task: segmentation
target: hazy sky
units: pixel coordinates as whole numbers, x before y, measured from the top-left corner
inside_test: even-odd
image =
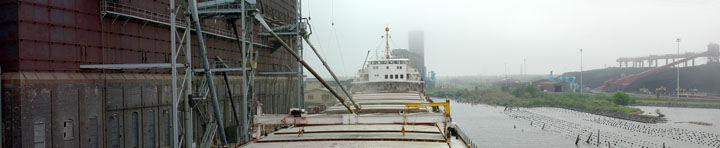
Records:
[[[681,38],[681,52],[693,51],[698,52],[705,51],[709,42],[720,42],[720,1],[716,0],[528,0],[355,0],[304,0],[302,5],[303,17],[310,17],[313,31],[312,40],[338,76],[353,76],[361,66],[368,49],[372,52],[370,56],[374,58],[376,49],[384,54],[384,43],[380,37],[384,35],[384,27],[389,24],[391,37],[390,48],[407,48],[407,35],[409,30],[423,30],[425,34],[425,49],[426,67],[441,76],[478,75],[503,75],[507,64],[509,74],[519,74],[523,59],[527,59],[527,74],[548,74],[550,70],[559,73],[580,70],[580,55],[579,48],[583,49],[583,66],[585,70],[619,65],[614,61],[619,57],[628,57],[676,53],[677,47],[676,38]],[[310,48],[306,46],[305,59],[324,76],[329,76],[312,52]]]

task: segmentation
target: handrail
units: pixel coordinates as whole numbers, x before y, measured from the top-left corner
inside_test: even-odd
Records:
[[[457,134],[456,136],[459,136],[463,141],[469,148],[477,148],[477,145],[463,132],[462,131],[459,127],[459,126],[456,125],[455,130]]]
[[[102,0],[100,4],[101,10],[103,13],[118,14],[130,16],[140,19],[144,19],[150,22],[159,23],[168,25],[170,24],[169,15],[161,13],[143,9],[106,0]],[[234,36],[232,31],[228,29],[223,29],[215,27],[209,26],[202,26],[203,31],[206,33],[210,33],[213,35],[220,35],[224,37],[229,37]],[[182,22],[185,22],[183,17],[176,17],[176,26],[179,26],[179,28],[186,29],[188,24]],[[192,28],[188,28],[192,30]]]

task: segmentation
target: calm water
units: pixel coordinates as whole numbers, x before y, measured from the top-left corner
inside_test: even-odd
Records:
[[[522,108],[505,111],[505,107],[496,107],[485,105],[475,105],[451,101],[451,114],[453,119],[472,140],[481,147],[546,147],[551,148],[560,147],[599,147],[624,147],[663,147],[663,143],[667,147],[720,147],[720,110],[714,109],[673,108],[661,107],[637,107],[650,114],[655,115],[655,110],[659,109],[669,121],[667,123],[649,124],[617,119],[558,108]],[[703,122],[713,124],[709,126],[692,124],[687,122]],[[580,139],[577,146],[575,142],[579,135]],[[600,130],[599,143],[597,134]]]

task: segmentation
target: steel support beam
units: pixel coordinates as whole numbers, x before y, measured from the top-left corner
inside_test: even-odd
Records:
[[[276,35],[283,36],[295,36],[299,34],[296,32],[279,32],[275,34],[278,34]],[[269,33],[258,33],[258,35],[263,36],[267,36],[271,37],[272,35]]]
[[[175,42],[177,37],[176,36],[176,26],[175,22],[176,18],[175,13],[175,7],[174,0],[170,0],[170,26],[171,48],[171,63],[170,65],[172,78],[171,81],[171,85],[172,107],[171,111],[172,121],[172,136],[173,142],[172,144],[173,148],[180,148],[179,137],[179,131],[178,114],[177,116],[178,109],[177,82],[176,53],[176,46]]]
[[[309,71],[313,74],[313,76],[325,86],[330,92],[332,94],[339,100],[341,104],[343,104],[349,112],[349,113],[354,114],[355,112],[346,104],[344,99],[325,81],[308,65],[298,54],[294,52],[290,46],[282,40],[279,36],[275,34],[266,22],[260,13],[256,13],[255,12],[254,17],[261,25],[264,29],[273,35],[273,37],[277,39],[286,50],[287,51],[300,63]]]
[[[241,13],[243,11],[240,9],[221,9],[217,10],[199,10],[198,14],[201,15],[236,15]]]
[[[259,75],[296,75],[300,73],[297,72],[258,72]]]
[[[293,25],[287,25],[291,27],[290,28],[290,29],[294,28],[295,38],[296,38],[295,45],[296,49],[299,54],[301,61],[304,57],[304,55],[301,34],[300,35],[301,13],[301,5],[300,0],[296,0],[296,21],[293,28]],[[298,68],[297,66],[298,71],[297,80],[298,78],[297,87],[297,104],[298,108],[303,108],[305,107],[304,102],[304,88],[303,90],[304,82],[302,74],[303,70],[303,69],[300,62],[298,62]],[[277,28],[280,29],[284,27],[282,27]]]
[[[248,117],[251,114],[248,114],[249,110],[247,105],[248,93],[249,88],[248,87],[248,79],[253,77],[247,77],[247,71],[242,71],[242,101],[241,108],[242,114],[241,118],[242,122],[242,127],[239,132],[238,136],[240,136],[240,142],[244,142],[250,139],[247,135],[248,135],[249,124]],[[248,54],[251,54],[253,52],[248,52],[247,48],[246,35],[246,20],[247,14],[246,7],[246,3],[244,0],[241,4],[241,28],[242,34],[240,35],[241,39],[239,42],[241,42],[241,47],[240,45],[242,56],[242,68],[247,68],[247,62]],[[233,21],[234,34],[238,37],[237,25],[235,25],[235,21]],[[249,46],[252,47],[254,46]]]
[[[193,148],[194,134],[192,111],[192,107],[190,106],[190,102],[193,91],[192,90],[193,86],[192,82],[193,78],[192,69],[192,64],[188,64],[185,69],[185,73],[189,76],[186,80],[186,85],[184,105],[184,113],[185,119],[184,117],[185,135],[185,148]],[[186,30],[185,33],[186,34],[185,63],[192,63],[191,40],[191,31]],[[191,26],[190,18],[186,15],[186,25]]]
[[[177,65],[176,63],[173,67],[173,65],[173,63],[155,63],[151,64],[102,64],[84,65],[80,65],[81,70],[82,69],[108,69],[112,70],[113,69],[117,70],[122,69],[165,69],[170,68],[172,67],[180,68],[184,67],[184,64]]]
[[[214,80],[213,75],[211,70],[210,72],[210,67],[209,62],[207,58],[207,53],[203,35],[201,30],[201,26],[198,14],[197,13],[196,0],[188,0],[188,9],[191,10],[191,14],[192,20],[196,30],[196,34],[200,49],[200,55],[203,66],[205,70],[205,76],[208,83],[209,92],[211,96],[212,100],[212,104],[216,120],[218,127],[218,132],[221,138],[222,146],[227,146],[228,144],[225,133],[224,124],[222,119],[222,115],[220,113],[218,100],[216,91],[214,87]]]
[[[215,7],[222,6],[235,3],[240,1],[242,0],[211,0],[213,1],[209,1],[197,3],[197,8],[199,9],[210,8]]]
[[[251,70],[247,68],[213,68],[209,70],[211,71],[209,72],[221,72],[236,71]],[[205,72],[205,69],[194,69],[193,72]]]

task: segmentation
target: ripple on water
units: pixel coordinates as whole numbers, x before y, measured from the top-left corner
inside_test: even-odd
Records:
[[[483,147],[579,147],[574,144],[576,139],[580,134],[580,147],[597,147],[597,130],[600,129],[600,144],[603,148],[609,144],[613,147],[641,147],[645,146],[656,147],[662,147],[663,141],[670,147],[720,147],[720,135],[717,121],[720,121],[720,109],[716,112],[701,110],[677,111],[668,109],[668,114],[660,109],[671,121],[661,124],[648,124],[612,118],[557,108],[524,108],[510,112],[505,112],[503,107],[496,107],[485,105],[473,105],[465,103],[452,102],[451,109],[453,120],[457,122],[473,141]],[[701,122],[707,122],[714,125],[710,126],[695,127],[702,125],[686,124],[676,124],[672,122],[690,117],[673,118],[682,114],[692,114],[699,111],[697,118],[710,114],[715,116],[705,116]],[[656,109],[639,107],[645,111]],[[709,130],[714,132],[705,132]],[[677,113],[669,113],[672,111]]]

